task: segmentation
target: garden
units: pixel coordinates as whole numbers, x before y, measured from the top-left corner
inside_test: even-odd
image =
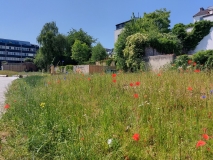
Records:
[[[68,74],[52,76],[45,75],[41,76],[36,75],[16,80],[10,87],[6,95],[7,99],[5,107],[6,112],[0,120],[0,155],[6,159],[40,159],[151,159],[210,159],[213,155],[213,128],[212,120],[213,116],[213,85],[212,81],[213,75],[208,71],[196,69],[189,60],[191,67],[185,70],[172,70],[156,72],[148,72],[105,74],[104,73],[92,75],[76,74]]]

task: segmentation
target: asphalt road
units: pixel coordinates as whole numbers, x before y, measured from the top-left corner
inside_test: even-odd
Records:
[[[7,90],[7,88],[11,83],[13,80],[17,79],[17,77],[0,77],[0,117],[2,112],[3,114],[4,110],[5,101],[5,97],[4,95]]]

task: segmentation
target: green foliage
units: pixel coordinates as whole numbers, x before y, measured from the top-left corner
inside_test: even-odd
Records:
[[[92,48],[92,52],[91,61],[95,62],[98,61],[105,59],[107,56],[107,54],[105,48],[100,44],[102,43],[97,43],[97,45]]]
[[[109,58],[105,61],[107,66],[110,66],[113,61],[114,61],[113,58]]]
[[[198,21],[200,22],[196,22],[193,24],[186,25],[186,26],[181,23],[177,24],[173,27],[172,32],[180,39],[181,43],[183,46],[182,52],[184,53],[188,53],[191,49],[192,51],[204,37],[209,34],[211,27],[213,27],[213,22],[207,21]],[[193,27],[193,30],[187,34],[186,29],[190,27]]]
[[[42,55],[42,50],[39,49],[37,52],[36,56],[35,57],[34,61],[33,61],[38,68],[38,69],[42,69],[46,67],[46,63],[45,58],[43,53]]]
[[[187,55],[180,55],[182,56],[178,56],[175,60],[175,65],[177,68],[180,67],[183,69],[186,69],[188,65],[188,60],[190,60],[189,56]]]
[[[73,71],[73,65],[66,65],[66,70],[69,71]]]
[[[36,62],[39,66],[40,67],[46,68],[48,66],[52,63],[55,65],[60,61],[62,61],[65,53],[66,41],[66,37],[63,35],[58,33],[58,27],[57,27],[55,22],[49,22],[51,23],[46,23],[43,27],[38,37],[37,38],[38,43],[41,45],[39,50],[41,51],[38,53],[43,55],[41,56],[40,55],[35,57],[36,58]],[[41,64],[44,64],[43,63],[47,66],[45,67],[39,64]],[[54,62],[51,61],[54,59]],[[40,58],[42,57],[42,59]],[[42,62],[39,62],[40,61]]]
[[[34,59],[32,58],[26,58],[25,57],[24,62],[33,62]]]
[[[206,145],[196,148],[196,144],[200,139],[204,140],[201,134],[205,133],[211,136],[213,131],[212,126],[213,101],[212,92],[212,81],[213,75],[202,72],[198,73],[190,72],[182,74],[172,71],[159,74],[152,72],[128,74],[120,73],[116,75],[116,83],[112,83],[112,74],[96,74],[92,76],[77,74],[70,74],[55,76],[30,76],[15,81],[9,86],[6,101],[10,106],[0,120],[0,134],[2,138],[1,145],[1,159],[45,159],[49,160],[62,159],[66,160],[73,159],[95,159],[136,159],[157,159],[161,160],[174,159],[206,159],[204,160],[212,159],[212,152],[206,149],[212,146],[213,142],[212,138],[206,141]],[[132,137],[135,133],[139,133],[139,140],[135,141]],[[202,129],[207,127],[207,133]],[[133,97],[137,92],[138,98]],[[192,91],[188,90],[188,86],[192,88]],[[134,82],[140,82],[138,86]],[[135,85],[131,88],[130,83]]]
[[[89,46],[85,43],[80,42],[82,41],[76,40],[75,41],[75,42],[72,47],[72,54],[71,58],[77,61],[79,63],[77,64],[82,64],[84,62],[89,60],[90,56],[90,50]]]
[[[170,12],[165,9],[160,9],[162,10],[157,10],[154,12],[148,14],[144,14],[143,18],[136,19],[133,14],[133,16],[130,22],[126,24],[124,29],[118,38],[117,42],[115,44],[115,50],[116,56],[115,54],[116,65],[118,69],[122,69],[125,71],[129,70],[130,65],[126,65],[131,63],[126,59],[127,57],[123,55],[130,51],[129,46],[127,46],[127,38],[127,37],[131,36],[137,33],[139,33],[146,36],[147,37],[145,41],[140,45],[143,45],[143,49],[142,49],[141,49],[139,44],[136,45],[132,51],[137,52],[135,57],[137,57],[139,52],[141,52],[138,50],[144,50],[144,49],[146,47],[151,47],[155,49],[159,52],[165,54],[169,54],[174,53],[178,55],[181,53],[182,46],[180,41],[177,37],[177,36],[171,33],[169,33],[170,19],[169,21]],[[140,56],[144,56],[144,51],[143,52]],[[134,65],[139,66],[138,62]],[[131,43],[129,42],[128,42],[129,45]],[[134,43],[136,42],[132,42],[132,44]],[[124,53],[124,49],[125,51],[126,53]]]
[[[124,56],[126,65],[130,71],[136,71],[140,69],[141,63],[143,59],[142,59],[145,54],[145,50],[146,44],[147,36],[139,33],[135,33],[137,34],[132,35],[128,37],[127,36],[126,46],[123,52],[124,52]]]
[[[212,59],[213,55],[213,50],[207,50],[205,51],[203,50],[198,52],[193,55],[193,61],[200,65],[202,65],[207,68],[210,69],[212,68],[212,63],[213,63]]]
[[[70,57],[72,56],[72,47],[74,44],[76,40],[82,41],[81,42],[86,44],[89,48],[91,51],[92,49],[92,44],[96,42],[96,39],[95,39],[82,29],[77,30],[73,29],[68,32],[67,40],[66,51],[66,55]],[[87,53],[89,54],[89,57],[91,57],[91,52]]]

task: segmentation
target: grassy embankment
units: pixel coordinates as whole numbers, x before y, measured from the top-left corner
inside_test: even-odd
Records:
[[[0,135],[2,139],[0,146],[0,155],[6,159],[18,159],[22,158],[33,159],[114,159],[197,159],[211,159],[213,156],[213,125],[212,121],[213,117],[213,76],[206,73],[199,73],[189,72],[185,73],[167,72],[160,74],[155,73],[148,73],[126,74],[117,74],[115,78],[111,75],[99,74],[91,76],[76,75],[44,76],[32,76],[14,81],[7,95],[7,102],[10,106],[0,121]],[[196,147],[196,143],[200,140],[207,143],[202,146]]]

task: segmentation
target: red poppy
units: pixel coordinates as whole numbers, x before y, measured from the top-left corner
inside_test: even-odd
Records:
[[[203,134],[202,136],[205,140],[209,140],[209,136],[207,134]]]
[[[10,108],[10,106],[11,105],[7,104],[3,107],[6,109]]]
[[[195,63],[194,61],[193,66],[196,66],[196,62]]]
[[[89,82],[91,79],[92,78],[88,78]]]
[[[133,140],[138,141],[139,141],[140,136],[139,135],[137,132],[136,134],[135,134],[132,136]]]
[[[116,77],[116,74],[112,74],[112,77]]]
[[[116,79],[113,79],[113,82],[116,83]]]
[[[194,70],[194,72],[199,73],[200,71],[201,70],[198,69]]]
[[[57,83],[60,83],[60,80],[58,80]]]
[[[138,94],[134,94],[134,98],[138,98],[140,96]]]
[[[161,73],[160,73],[158,74],[157,75],[157,76],[161,76]]]
[[[138,82],[135,83],[136,86],[139,86],[140,84],[139,80]]]
[[[199,140],[196,145],[196,149],[197,148],[201,146],[203,146],[207,143],[205,141]]]
[[[132,87],[135,85],[132,83],[128,84]]]
[[[192,87],[188,87],[188,89],[186,90],[192,91],[193,90]]]
[[[188,64],[191,64],[192,62],[192,60],[188,60]]]

